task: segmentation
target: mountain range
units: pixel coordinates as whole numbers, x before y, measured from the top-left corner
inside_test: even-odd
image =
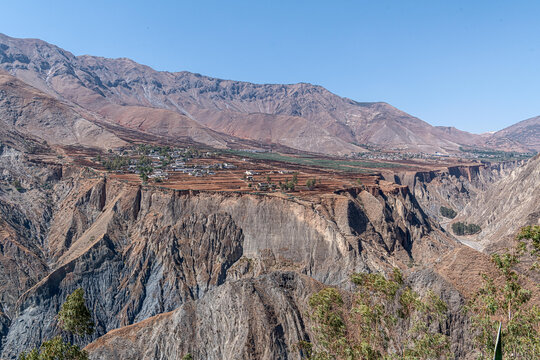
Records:
[[[339,155],[365,151],[373,147],[425,153],[456,153],[462,146],[519,151],[540,151],[540,117],[529,119],[492,134],[476,135],[450,127],[435,127],[384,102],[365,103],[338,96],[319,86],[303,83],[286,85],[280,84],[260,84],[218,79],[188,72],[168,72],[158,71],[125,58],[113,59],[85,55],[76,56],[67,51],[43,41],[34,39],[17,39],[0,34],[0,69],[53,98],[99,128],[111,126],[165,138],[171,141],[189,141],[218,148],[261,146],[273,144],[292,150]],[[110,140],[94,142],[106,147],[112,145]]]

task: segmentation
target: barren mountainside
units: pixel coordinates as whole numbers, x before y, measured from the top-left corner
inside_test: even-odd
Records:
[[[531,151],[540,152],[540,115],[517,123],[495,133],[487,140],[487,144],[499,149],[509,150],[519,148],[520,145],[524,151]]]
[[[186,136],[198,142],[218,147],[227,147],[227,138],[215,132],[266,143],[271,142],[302,150],[336,154],[364,151],[364,144],[415,151],[432,152],[457,151],[460,145],[483,145],[484,137],[449,128],[434,127],[385,103],[362,103],[338,96],[319,86],[304,83],[288,85],[272,84],[261,85],[243,82],[217,79],[187,72],[159,72],[128,59],[109,59],[91,56],[77,56],[40,40],[16,39],[0,34],[0,66],[11,74],[44,91],[100,114],[113,123],[161,135]]]
[[[108,149],[126,145],[123,141],[109,131],[86,119],[67,105],[50,96],[45,94],[9,75],[0,72],[0,121],[2,132],[21,133],[51,144],[64,145],[80,145],[90,147],[97,147]]]

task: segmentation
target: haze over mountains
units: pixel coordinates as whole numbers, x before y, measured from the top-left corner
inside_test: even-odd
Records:
[[[16,39],[0,34],[0,68],[42,91],[86,113],[85,119],[91,122],[101,121],[148,134],[175,139],[185,139],[218,148],[226,148],[240,144],[245,140],[266,144],[277,144],[298,150],[330,154],[343,154],[366,151],[366,146],[430,153],[439,152],[445,153],[459,151],[460,146],[484,147],[520,151],[540,151],[540,117],[530,119],[490,135],[475,135],[449,127],[435,127],[385,103],[362,103],[335,95],[322,87],[303,83],[290,85],[272,84],[260,84],[217,79],[187,72],[159,72],[128,59],[109,59],[91,56],[76,56],[44,41],[32,39]]]

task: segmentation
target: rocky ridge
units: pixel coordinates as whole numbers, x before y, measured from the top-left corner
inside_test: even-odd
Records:
[[[185,136],[197,142],[217,147],[226,147],[231,140],[223,134],[265,143],[274,143],[305,151],[339,154],[364,151],[363,143],[426,153],[457,151],[461,145],[482,145],[484,137],[446,128],[434,127],[385,103],[362,103],[338,96],[319,86],[304,83],[288,85],[272,84],[261,85],[243,82],[217,79],[187,72],[159,72],[128,59],[111,59],[89,56],[76,56],[55,46],[39,40],[11,38],[0,34],[0,67],[38,89],[99,114],[112,123],[158,135]]]
[[[487,139],[487,145],[488,145],[497,149],[507,150],[518,149],[521,147],[521,151],[527,151],[540,152],[540,116],[539,116],[524,120],[506,128],[496,132]]]

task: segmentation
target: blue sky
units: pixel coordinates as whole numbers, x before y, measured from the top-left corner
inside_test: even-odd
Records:
[[[474,133],[497,130],[529,117],[540,115],[540,1],[445,1],[441,0],[419,1],[339,1],[295,0],[207,1],[71,1],[12,1],[3,3],[0,31],[10,36],[41,38],[78,55],[87,54],[109,57],[128,57],[159,70],[176,71],[186,70],[215,77],[262,83],[284,83],[307,82],[322,85],[334,93],[360,101],[385,101],[434,125],[451,125]]]

